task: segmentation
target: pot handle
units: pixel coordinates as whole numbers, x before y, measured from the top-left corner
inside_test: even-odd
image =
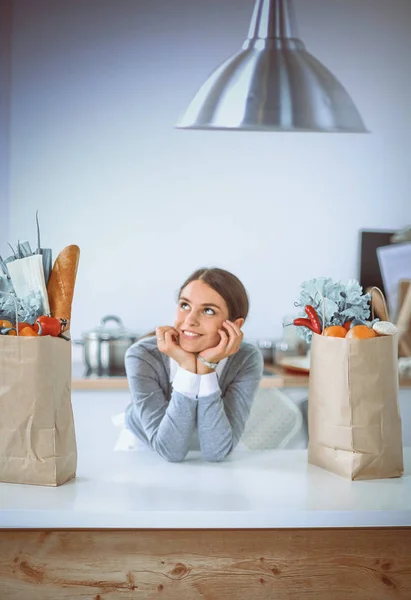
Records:
[[[107,325],[105,324],[109,321],[114,321],[118,324],[119,328],[124,328],[124,326],[122,320],[118,316],[114,315],[107,315],[101,319],[101,325]]]

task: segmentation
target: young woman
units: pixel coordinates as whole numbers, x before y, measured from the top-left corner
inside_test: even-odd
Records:
[[[174,326],[159,326],[154,335],[141,339],[127,350],[125,364],[132,400],[126,411],[126,425],[139,438],[167,460],[175,462],[183,460],[190,449],[200,448],[203,458],[209,461],[222,461],[237,444],[242,434],[262,376],[264,362],[258,347],[243,341],[242,326],[248,314],[249,303],[245,288],[237,277],[227,271],[216,268],[196,270],[180,288]]]

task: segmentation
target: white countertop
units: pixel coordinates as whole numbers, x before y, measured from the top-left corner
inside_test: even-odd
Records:
[[[411,448],[404,449],[405,475],[399,479],[352,482],[308,464],[306,450],[235,452],[223,463],[206,463],[193,451],[184,463],[168,463],[150,451],[128,452],[113,452],[113,434],[109,416],[122,408],[123,399],[113,403],[104,393],[84,393],[73,396],[79,455],[77,478],[57,488],[0,483],[0,527],[23,528],[282,528],[397,526],[411,526]],[[107,421],[107,433],[100,425]]]

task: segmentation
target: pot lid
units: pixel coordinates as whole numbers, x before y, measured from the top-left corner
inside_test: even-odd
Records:
[[[89,339],[99,339],[103,340],[124,339],[137,338],[138,334],[131,331],[125,328],[121,319],[115,315],[107,315],[101,319],[100,326],[86,333],[85,336]],[[109,326],[107,324],[111,321],[116,324]]]

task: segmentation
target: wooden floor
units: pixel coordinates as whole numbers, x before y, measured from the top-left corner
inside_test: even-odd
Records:
[[[191,599],[216,600],[411,600],[411,528],[383,528],[379,529],[227,530],[80,530],[50,531],[0,530],[0,600],[66,600],[163,599],[182,600]]]

